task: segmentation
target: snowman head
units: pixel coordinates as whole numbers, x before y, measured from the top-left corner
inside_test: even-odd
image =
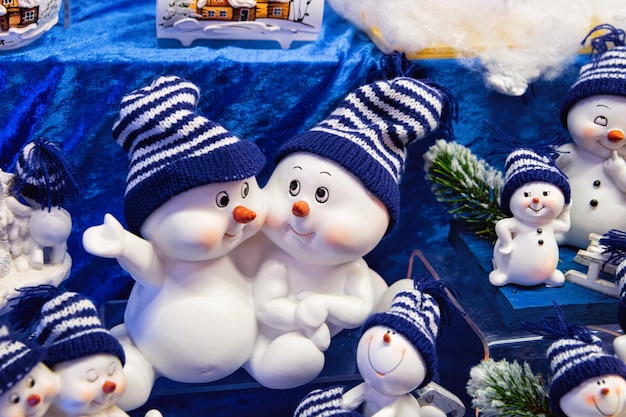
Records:
[[[338,265],[362,257],[373,249],[384,236],[389,224],[389,212],[381,201],[363,185],[359,179],[333,160],[307,152],[298,152],[286,156],[277,166],[264,189],[268,206],[263,232],[275,243],[293,257],[308,263],[320,265]]]
[[[44,364],[40,362],[31,369],[23,374],[23,377],[19,380],[10,388],[0,395],[0,415],[4,416],[21,417],[41,417],[45,415],[53,401],[60,391],[60,380],[58,375],[53,372]]]
[[[626,408],[626,379],[620,375],[604,375],[590,378],[582,382],[576,387],[562,397],[559,404],[564,415],[568,417],[592,417],[615,416],[620,415]]]
[[[590,153],[605,159],[609,158],[614,151],[626,158],[626,101],[626,96],[604,95],[594,95],[580,100],[571,107],[567,116],[567,127],[571,137],[578,147]]]
[[[147,86],[132,92],[122,99],[119,117],[113,127],[113,136],[118,143],[129,155],[130,163],[124,200],[126,221],[131,232],[138,234],[146,218],[158,208],[176,195],[204,185],[249,179],[257,175],[265,164],[265,158],[256,144],[240,139],[220,125],[196,113],[195,108],[200,92],[199,88],[187,80],[174,76],[162,76]]]
[[[501,195],[501,209],[507,216],[515,216],[514,210],[519,214],[524,214],[524,218],[546,218],[560,207],[555,217],[561,212],[563,204],[570,204],[570,186],[566,175],[557,167],[552,158],[546,155],[542,155],[528,148],[521,148],[509,153],[505,163],[505,182]],[[542,210],[545,204],[548,209],[552,208],[552,211]],[[528,210],[523,209],[525,204]]]

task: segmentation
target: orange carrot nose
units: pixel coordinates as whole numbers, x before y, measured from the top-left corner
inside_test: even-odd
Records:
[[[537,197],[534,197],[532,200],[533,203],[538,204],[540,201],[541,200]]]
[[[39,395],[35,394],[30,394],[27,398],[27,402],[29,406],[33,407],[37,405],[41,402],[41,398]]]
[[[108,380],[103,383],[102,389],[105,394],[109,394],[114,392],[116,388],[116,386],[115,382],[109,381]]]
[[[236,206],[233,211],[233,217],[235,221],[241,224],[246,224],[252,221],[256,218],[256,213],[253,211],[243,206]]]
[[[302,200],[295,202],[292,207],[292,212],[295,216],[300,217],[305,217],[309,214],[310,210],[309,204]]]
[[[383,339],[384,343],[389,344],[391,341],[391,337],[389,333],[385,333],[383,336]]]
[[[620,130],[615,129],[610,131],[609,132],[607,136],[610,142],[616,143],[622,141],[624,138],[624,132]]]
[[[606,387],[603,387],[600,392],[602,396],[606,396],[610,394],[610,389]]]

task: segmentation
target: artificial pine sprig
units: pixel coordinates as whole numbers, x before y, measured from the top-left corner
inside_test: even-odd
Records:
[[[491,238],[495,238],[495,225],[497,221],[505,217],[499,205],[500,196],[503,185],[502,173],[474,155],[469,148],[454,142],[448,142],[444,140],[439,140],[424,154],[426,175],[426,179],[432,183],[431,189],[438,201],[444,204],[448,212],[466,221],[475,233]]]
[[[481,415],[487,417],[491,416],[506,417],[550,417],[555,416],[550,409],[548,395],[544,381],[540,374],[534,374],[526,361],[521,366],[517,361],[509,362],[505,359],[497,361],[488,359],[475,366],[470,371],[470,378],[466,386],[467,392],[472,398],[472,407],[480,411]]]

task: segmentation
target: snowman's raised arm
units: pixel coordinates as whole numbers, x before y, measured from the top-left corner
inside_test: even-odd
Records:
[[[289,331],[295,331],[299,329],[295,321],[296,302],[289,298],[289,291],[288,273],[285,265],[279,262],[271,262],[261,268],[255,279],[252,289],[252,295],[257,319],[262,323],[272,328]]]
[[[572,204],[572,200],[570,198],[570,203],[564,206],[562,211],[557,218],[553,221],[553,228],[555,233],[565,233],[570,229],[571,225],[571,218],[570,213]]]
[[[626,161],[620,156],[616,150],[614,150],[611,155],[604,163],[603,167],[606,174],[612,177],[616,185],[621,191],[626,193]]]
[[[513,249],[513,234],[517,231],[518,221],[514,218],[506,218],[500,220],[496,223],[495,230],[497,236],[500,241],[501,248],[500,246],[499,252],[504,255],[508,255],[512,253]]]
[[[151,243],[144,239],[124,229],[120,222],[113,215],[106,213],[102,225],[89,227],[83,234],[82,239],[84,250],[94,255],[109,258],[115,258],[123,269],[127,271],[136,281],[143,285],[152,286],[160,285],[163,281],[164,277],[163,267],[157,256]]]

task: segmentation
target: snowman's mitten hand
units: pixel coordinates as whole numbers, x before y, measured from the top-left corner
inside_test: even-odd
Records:
[[[84,249],[93,255],[110,258],[115,258],[120,256],[124,252],[125,246],[125,237],[126,231],[118,220],[110,214],[106,214],[102,225],[89,227],[83,234],[82,238]]]
[[[610,157],[604,161],[603,166],[604,172],[608,175],[617,180],[617,179],[626,175],[626,162],[615,150]]]
[[[295,320],[297,325],[301,328],[307,330],[316,329],[325,323],[328,316],[328,311],[322,296],[316,295],[312,295],[302,300],[297,306],[295,313]]]
[[[510,255],[513,251],[513,245],[511,244],[507,244],[509,245],[504,245],[498,249],[499,253],[503,255]]]
[[[344,388],[339,386],[315,390],[306,395],[299,404],[294,413],[294,417],[331,417],[363,417],[360,413],[345,410],[342,406],[343,402],[343,394]]]

